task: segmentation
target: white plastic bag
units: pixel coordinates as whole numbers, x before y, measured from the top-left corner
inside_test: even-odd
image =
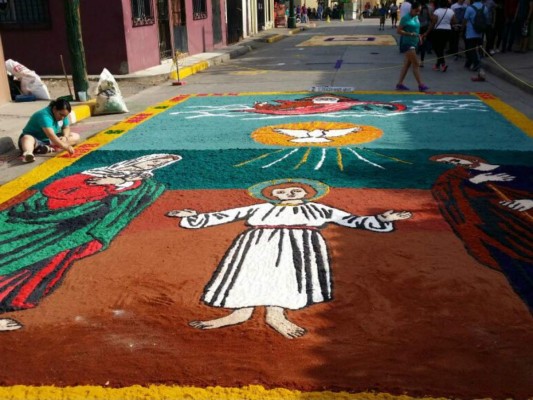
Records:
[[[21,92],[26,95],[30,94],[34,95],[37,99],[50,100],[51,98],[46,85],[42,82],[40,77],[33,71],[14,60],[9,59],[5,61],[6,70],[18,80],[21,82]]]
[[[96,99],[96,103],[94,111],[94,115],[110,114],[117,113],[124,113],[129,111],[124,101],[119,88],[113,76],[105,67],[100,75],[98,85],[95,92]]]

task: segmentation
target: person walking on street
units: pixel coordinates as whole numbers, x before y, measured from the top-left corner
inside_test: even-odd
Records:
[[[384,3],[382,3],[379,10],[380,22],[379,26],[379,30],[384,30],[385,28],[385,22],[387,14],[387,9]]]
[[[322,21],[323,17],[323,11],[324,11],[322,3],[319,3],[317,9],[317,15],[319,20]]]
[[[520,0],[519,3],[516,20],[518,29],[521,37],[519,47],[517,51],[521,53],[527,52],[529,44],[529,38],[531,27],[531,23],[533,15],[533,0]]]
[[[495,30],[496,3],[494,0],[493,0],[486,0],[485,5],[488,11],[488,23],[487,28],[485,32],[485,51],[491,55],[495,54],[494,48],[495,38],[496,33]]]
[[[27,163],[35,161],[35,154],[43,154],[52,153],[59,149],[68,151],[71,155],[75,153],[73,146],[79,142],[80,136],[76,133],[70,131],[69,121],[68,117],[71,111],[71,106],[69,102],[63,99],[58,99],[53,101],[46,107],[34,113],[30,118],[19,137],[18,144],[22,154],[23,162]]]
[[[305,3],[304,3],[301,9],[301,22],[304,23],[308,23],[308,10]]]
[[[479,50],[483,43],[483,32],[478,32],[474,27],[474,20],[476,17],[477,10],[482,10],[485,20],[488,21],[488,11],[484,4],[485,0],[477,0],[470,6],[469,6],[465,12],[465,17],[463,22],[463,26],[465,29],[465,40],[466,60],[465,67],[474,71],[478,71],[480,67],[480,57]]]
[[[422,82],[420,72],[418,58],[416,54],[416,49],[420,42],[425,39],[425,35],[420,35],[420,24],[418,18],[421,7],[419,3],[414,1],[411,6],[410,12],[401,19],[397,31],[400,36],[400,52],[405,54],[404,62],[396,88],[396,90],[405,91],[410,90],[403,83],[409,69],[411,68],[414,76],[418,84],[418,90],[424,92],[429,88]]]
[[[428,0],[421,0],[421,9],[420,13],[418,17],[420,24],[420,34],[427,38],[420,42],[417,51],[420,57],[420,67],[423,68],[424,64],[425,55],[429,48],[429,43],[430,37],[429,32],[431,24],[432,12],[428,4]]]
[[[512,50],[515,35],[513,31],[514,27],[514,22],[518,6],[518,0],[505,0],[503,4],[504,23],[502,39],[501,48],[501,52],[504,53]]]
[[[449,7],[448,0],[439,0],[439,6],[432,15],[432,41],[433,47],[437,56],[437,61],[432,70],[446,72],[448,67],[444,55],[446,47],[450,40],[452,27],[455,23],[455,16],[453,11]]]
[[[397,27],[398,9],[398,8],[395,2],[393,2],[390,7],[389,9],[391,18],[391,26],[392,28],[396,28]]]
[[[451,8],[454,13],[455,17],[455,22],[452,26],[452,30],[449,48],[451,54],[454,54],[454,60],[458,60],[459,57],[462,57],[458,54],[459,52],[459,48],[460,40],[464,38],[463,21],[467,6],[465,3],[465,0],[458,0],[456,3],[452,4]]]

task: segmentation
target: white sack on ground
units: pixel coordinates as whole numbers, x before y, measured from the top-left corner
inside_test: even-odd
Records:
[[[110,114],[117,113],[123,113],[128,112],[127,108],[117,83],[112,74],[105,68],[100,75],[99,81],[95,93],[96,99],[96,103],[94,111],[94,115]]]
[[[47,86],[42,82],[40,77],[32,70],[14,60],[9,59],[5,61],[6,70],[18,80],[20,81],[22,93],[26,95],[30,94],[34,96],[38,99],[49,100],[51,99]]]

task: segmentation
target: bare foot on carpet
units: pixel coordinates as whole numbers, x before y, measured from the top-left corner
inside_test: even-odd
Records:
[[[266,307],[266,323],[286,338],[291,339],[297,338],[301,337],[306,334],[306,330],[303,328],[289,321],[285,315],[284,309],[280,307]]]
[[[205,321],[193,321],[188,324],[194,328],[201,329],[214,329],[226,326],[234,325],[242,323],[249,319],[252,315],[253,311],[253,307],[248,307],[250,308],[245,308],[236,310],[227,316],[216,319]]]

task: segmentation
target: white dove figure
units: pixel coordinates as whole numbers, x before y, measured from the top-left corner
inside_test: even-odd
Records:
[[[291,142],[300,143],[325,143],[333,141],[327,138],[331,137],[335,137],[347,135],[347,134],[357,132],[362,129],[359,127],[353,127],[354,128],[324,130],[322,129],[307,130],[303,129],[299,130],[295,129],[281,129],[277,128],[273,131],[280,133],[291,136],[297,138],[290,140]]]

